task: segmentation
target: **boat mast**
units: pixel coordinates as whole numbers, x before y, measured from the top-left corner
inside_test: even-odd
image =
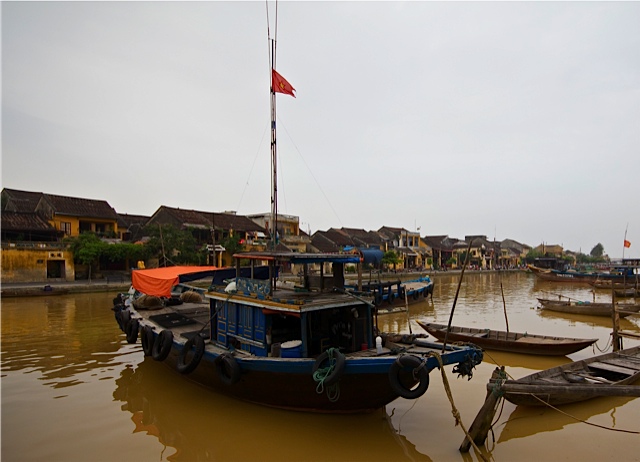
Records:
[[[274,38],[271,40],[268,14],[269,8],[267,0],[266,4],[267,8],[267,29],[269,46],[270,68],[269,72],[270,86],[270,106],[271,128],[271,224],[270,229],[271,233],[270,248],[275,251],[277,244],[277,215],[278,211],[277,196],[277,148],[276,125],[276,98],[273,79],[273,73],[276,67],[277,24],[278,17],[278,4],[276,0],[275,7]]]
[[[277,151],[276,128],[276,97],[273,85],[273,80],[271,78],[270,95],[271,129],[271,195],[271,244],[272,250],[275,250],[277,243],[277,214],[278,210],[277,201]],[[270,39],[270,61],[271,69],[269,75],[271,76],[276,64],[276,39]]]

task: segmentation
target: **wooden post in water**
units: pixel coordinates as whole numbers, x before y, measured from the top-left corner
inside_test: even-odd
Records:
[[[469,437],[466,436],[458,450],[464,453],[469,452],[471,445],[471,440],[478,446],[484,445],[492,424],[500,398],[499,394],[494,390],[488,390],[485,402],[473,422],[468,432]],[[496,383],[505,376],[504,366],[499,367],[501,368],[496,367],[493,372],[490,383]]]
[[[612,320],[613,330],[612,337],[613,351],[616,352],[623,349],[623,343],[622,338],[619,334],[620,327],[619,324],[620,319],[619,314],[616,308],[615,299],[615,285],[612,280]]]
[[[407,288],[405,287],[404,293],[405,303],[405,307],[407,315],[407,320],[410,334],[412,335],[412,330],[410,322],[410,316],[408,303]]]

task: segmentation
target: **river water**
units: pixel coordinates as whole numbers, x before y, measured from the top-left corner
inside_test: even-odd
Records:
[[[457,451],[465,435],[455,422],[440,372],[432,371],[429,391],[415,401],[399,399],[379,411],[365,415],[316,415],[277,410],[240,402],[202,388],[161,364],[144,358],[140,344],[128,345],[112,316],[112,292],[2,299],[2,375],[2,440],[2,461],[301,461],[458,461],[481,460],[473,449],[466,455]],[[484,362],[477,367],[472,380],[459,379],[446,369],[454,403],[468,429],[484,401],[487,383],[496,364],[503,365],[514,379],[567,361],[587,358],[608,346],[611,330],[609,318],[549,315],[536,309],[536,298],[563,294],[578,299],[593,300],[590,287],[535,281],[534,276],[523,272],[466,274],[454,309],[453,324],[505,330],[505,305],[510,331],[599,339],[596,345],[566,357],[534,357],[487,351]],[[640,399],[602,398],[562,407],[562,413],[551,409],[517,407],[507,402],[499,410],[494,428],[482,453],[495,461],[521,461],[597,460],[640,461]],[[437,274],[433,299],[411,306],[409,316],[405,313],[379,316],[381,331],[422,332],[412,319],[448,323],[459,275]],[[640,333],[640,316],[623,319],[620,328]],[[626,348],[639,342],[625,339]]]

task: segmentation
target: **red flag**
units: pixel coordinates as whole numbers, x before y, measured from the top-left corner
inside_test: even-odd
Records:
[[[283,77],[272,68],[272,91],[290,95],[295,98],[294,89],[290,83]]]
[[[624,240],[624,246],[625,248],[629,248],[631,245],[630,241],[626,240]]]

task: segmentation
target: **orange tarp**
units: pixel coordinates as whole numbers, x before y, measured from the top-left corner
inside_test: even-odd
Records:
[[[148,295],[152,295],[162,297],[171,297],[171,288],[183,280],[193,280],[198,279],[198,273],[202,273],[202,277],[207,277],[208,273],[220,269],[214,266],[174,266],[154,269],[132,270],[132,286],[138,291]]]

